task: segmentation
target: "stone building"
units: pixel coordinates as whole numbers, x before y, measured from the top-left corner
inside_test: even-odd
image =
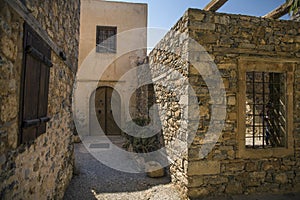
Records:
[[[78,93],[76,93],[79,98],[75,103],[78,111],[78,117],[83,116],[83,128],[80,134],[85,134],[93,136],[97,135],[102,131],[108,135],[118,135],[121,133],[120,124],[124,124],[130,113],[133,118],[138,117],[137,105],[140,100],[135,93],[131,95],[126,91],[129,87],[134,87],[139,81],[137,71],[129,71],[139,64],[143,63],[146,57],[147,33],[147,4],[117,2],[113,2],[97,0],[82,1],[81,8],[80,43],[79,54]],[[118,116],[113,116],[113,109],[120,111]],[[127,73],[131,74],[125,79],[121,78]],[[116,84],[122,82],[122,87],[116,87]],[[124,109],[130,106],[129,112],[128,112]],[[125,105],[126,101],[130,101],[129,105]]]
[[[186,197],[197,198],[209,195],[215,195],[265,193],[276,193],[300,190],[300,126],[299,122],[300,104],[300,53],[300,22],[277,20],[238,15],[209,12],[190,8],[171,30],[166,35],[149,55],[150,65],[156,97],[156,101],[160,106],[159,112],[163,127],[163,133],[166,147],[173,162],[170,167],[172,180]]]
[[[73,166],[73,146],[72,142],[73,128],[71,108],[71,95],[77,67],[79,36],[80,4],[79,0],[66,1],[62,0],[44,1],[22,0],[0,0],[0,89],[0,199],[61,199],[72,176]]]

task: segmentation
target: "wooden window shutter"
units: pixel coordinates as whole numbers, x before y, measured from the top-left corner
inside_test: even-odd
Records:
[[[48,122],[50,118],[47,115],[48,99],[49,83],[50,67],[52,66],[51,59],[51,50],[47,44],[34,32],[34,30],[25,23],[24,30],[24,51],[23,74],[23,86],[21,89],[21,109],[22,113],[20,117],[21,127],[21,143],[27,142],[33,140],[40,135],[46,131],[46,122]]]

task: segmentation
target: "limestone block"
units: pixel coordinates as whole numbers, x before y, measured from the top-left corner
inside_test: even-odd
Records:
[[[195,12],[191,13],[190,17],[196,20],[202,21],[205,17],[205,14],[203,13],[202,13]]]
[[[216,185],[218,185],[223,184],[228,182],[228,178],[223,176],[207,176],[204,180],[205,184]]]
[[[285,173],[282,173],[275,175],[275,181],[278,183],[282,183],[280,184],[284,183],[287,183],[288,182],[288,178],[286,174]]]
[[[76,143],[80,143],[81,141],[80,137],[77,135],[73,135],[73,142]]]
[[[236,97],[234,96],[229,96],[227,99],[227,104],[230,105],[236,105]]]
[[[202,196],[207,196],[209,194],[209,190],[205,188],[190,188],[188,191],[188,196],[193,199],[194,198],[198,198]]]
[[[2,104],[0,108],[1,110],[0,114],[0,118],[3,122],[7,122],[17,117],[18,113],[18,106],[17,97],[14,96],[14,95],[10,95],[6,98],[3,98],[2,100]]]
[[[242,42],[239,46],[239,48],[252,49],[253,49],[257,46],[255,44],[243,43]]]
[[[233,113],[227,113],[227,116],[228,120],[233,121],[237,120],[237,113],[231,112]]]
[[[230,17],[228,16],[215,16],[214,19],[215,23],[219,24],[228,25],[230,21]]]
[[[188,175],[204,175],[215,174],[219,174],[220,172],[220,162],[218,161],[191,161],[188,166]]]
[[[245,170],[251,172],[252,171],[256,171],[258,168],[257,163],[251,162],[247,163],[246,162],[245,169]]]
[[[147,172],[147,176],[148,176],[152,178],[156,178],[163,177],[164,175],[164,169],[158,162],[154,161],[150,161],[145,164],[145,171]]]
[[[245,165],[244,162],[231,162],[233,163],[229,163],[225,164],[226,168],[226,171],[233,172],[240,171],[244,170]]]
[[[207,106],[199,106],[200,110],[200,117],[206,116],[209,115],[209,107]]]
[[[0,41],[0,45],[1,43],[2,48],[1,48],[4,55],[8,58],[12,60],[14,60],[17,53],[16,47],[13,40],[12,40],[6,35],[2,36],[2,37]]]
[[[263,162],[262,167],[262,168],[264,171],[273,170],[278,170],[280,168],[280,164],[278,160],[272,160],[274,161],[269,161]]]
[[[260,180],[265,178],[266,176],[266,172],[262,171],[264,172],[253,172],[249,174],[250,178],[256,179],[260,179]]]
[[[229,194],[239,194],[243,193],[243,189],[241,183],[235,182],[231,183],[229,183],[226,187],[225,192]]]

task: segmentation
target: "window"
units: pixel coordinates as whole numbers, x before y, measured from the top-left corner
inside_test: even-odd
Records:
[[[116,41],[117,27],[99,26],[97,26],[96,35],[96,52],[101,53],[116,53]]]
[[[294,149],[293,128],[293,92],[294,74],[295,62],[287,59],[281,60],[253,57],[242,57],[238,62],[238,91],[237,95],[238,99],[238,116],[237,121],[238,127],[237,132],[238,152],[237,156],[243,158],[263,158],[284,156],[293,154]]]
[[[51,51],[47,44],[25,23],[24,30],[24,57],[22,73],[21,100],[22,100],[21,107],[20,121],[21,133],[20,142],[23,143],[28,142],[33,140],[46,131],[46,124],[50,119],[47,115],[48,99],[49,81],[50,67],[52,66],[51,59]]]
[[[286,146],[286,101],[286,74],[284,73],[262,72],[252,71],[250,72],[246,72],[246,102],[245,106],[246,112],[246,132],[245,143],[247,147],[255,148],[284,147]]]

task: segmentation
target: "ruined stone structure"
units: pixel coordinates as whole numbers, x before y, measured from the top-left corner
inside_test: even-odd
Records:
[[[0,115],[0,199],[61,199],[72,176],[73,166],[73,148],[72,141],[73,129],[71,109],[71,94],[77,68],[78,47],[79,39],[80,0],[65,1],[61,0],[49,1],[36,1],[26,0],[22,1],[8,0],[1,0],[0,23]],[[37,109],[39,113],[31,113],[31,117],[27,112],[35,112]],[[32,82],[33,76],[37,82]]]
[[[210,195],[265,193],[270,192],[274,193],[300,190],[300,129],[299,116],[300,92],[299,88],[300,80],[300,53],[300,23],[292,21],[273,20],[247,16],[216,13],[193,9],[189,9],[171,30],[160,42],[151,53],[149,57],[152,76],[154,83],[156,101],[160,107],[159,112],[163,127],[163,133],[166,146],[174,162],[170,167],[172,180],[186,197],[193,198]],[[257,95],[264,95],[276,105],[281,106],[281,111],[273,109],[278,115],[277,119],[285,118],[280,122],[273,119],[272,126],[267,124],[257,110],[261,113],[267,109],[267,103],[258,104],[252,103],[267,100]],[[266,144],[266,136],[256,133],[258,129],[265,134],[269,131],[276,135],[282,143]],[[246,143],[246,132],[248,128],[254,139],[250,143]],[[272,99],[270,93],[280,86],[281,90],[272,93],[282,95]],[[271,75],[280,77],[278,82],[271,82]],[[222,133],[218,135],[217,128],[224,122]],[[224,88],[226,93],[224,99],[220,98],[224,95],[217,88]],[[214,139],[216,143],[210,152],[209,142],[214,143]],[[223,121],[222,117],[222,109],[226,109],[226,114]],[[264,76],[266,80],[260,80],[256,74]],[[215,79],[217,73],[221,74],[221,80]],[[197,121],[193,121],[195,114],[201,118]],[[191,88],[196,92],[194,97],[190,92]],[[192,40],[204,47],[200,49]],[[197,133],[194,138],[190,138],[193,133]],[[260,88],[264,83],[266,90]],[[191,146],[186,144],[192,139]],[[276,127],[283,131],[274,131]],[[250,112],[255,117],[248,117]],[[275,139],[274,134],[268,137]],[[254,127],[250,131],[249,124]],[[256,144],[256,139],[262,141]],[[213,130],[208,132],[211,125]],[[197,127],[193,130],[195,123]],[[168,82],[170,87],[166,86]]]

